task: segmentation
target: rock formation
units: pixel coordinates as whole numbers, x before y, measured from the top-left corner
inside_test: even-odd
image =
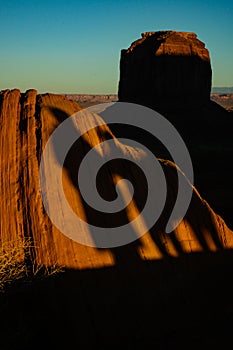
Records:
[[[58,230],[49,219],[42,204],[39,185],[39,163],[48,138],[58,125],[72,114],[80,110],[78,104],[62,96],[51,94],[38,95],[34,89],[22,94],[19,90],[7,90],[0,93],[0,243],[11,241],[18,248],[25,237],[33,243],[28,250],[23,250],[21,258],[34,267],[58,265],[64,267],[64,273],[27,284],[17,284],[6,294],[0,293],[1,324],[0,329],[0,343],[2,349],[12,349],[73,348],[108,349],[114,347],[125,348],[149,348],[186,349],[188,343],[190,349],[206,349],[218,344],[218,348],[227,347],[231,337],[231,324],[227,322],[232,316],[232,263],[233,233],[195,189],[187,214],[172,234],[164,234],[164,228],[176,199],[177,185],[177,169],[171,161],[160,160],[167,182],[168,192],[166,204],[161,217],[152,229],[133,243],[112,249],[97,249],[74,242]],[[133,167],[133,160],[144,155],[139,149],[135,150],[119,142],[106,124],[87,132],[69,151],[63,169],[63,186],[67,200],[75,213],[88,222],[110,226],[134,219],[144,204],[146,187],[145,180],[137,168]],[[105,165],[98,180],[98,188],[105,199],[114,199],[116,178],[120,175],[129,179],[135,187],[135,196],[127,211],[116,216],[100,216],[83,202],[77,184],[77,169],[84,156],[94,146],[105,139],[113,139],[121,151],[131,153],[132,163],[126,165],[121,159]],[[51,155],[50,174],[44,181],[53,180],[53,164],[60,166],[59,155],[54,151]],[[57,215],[64,217],[58,200],[56,204],[58,210]],[[78,135],[80,130],[76,127],[74,131]],[[100,117],[96,116],[96,122],[101,121]],[[103,148],[103,153],[110,150]],[[86,230],[84,235],[91,235]]]
[[[209,53],[204,43],[197,39],[196,34],[192,33],[169,31],[162,31],[158,32],[150,32],[142,33],[142,38],[133,42],[129,48],[121,51],[119,93],[119,100],[138,103],[153,108],[165,110],[187,108],[195,103],[197,107],[209,100],[211,85],[211,69]]]
[[[233,233],[222,219],[199,194],[195,187],[189,208],[184,218],[172,233],[166,235],[165,227],[175,203],[178,189],[177,174],[180,170],[169,160],[159,159],[167,184],[167,194],[165,206],[160,218],[144,236],[127,245],[109,249],[99,249],[80,244],[67,237],[52,223],[43,206],[39,183],[39,166],[46,143],[55,129],[72,114],[81,110],[79,105],[63,96],[52,94],[38,94],[34,89],[23,93],[16,89],[0,91],[0,246],[10,241],[21,254],[16,256],[33,268],[60,266],[66,271],[56,278],[37,279],[31,284],[14,284],[6,294],[0,293],[1,324],[0,329],[0,345],[1,349],[84,348],[92,349],[129,348],[187,349],[187,343],[190,349],[227,348],[232,341],[231,336],[233,308],[232,297],[233,289],[231,276],[232,264]],[[199,169],[195,174],[202,174],[201,190],[210,189],[207,196],[231,209],[231,196],[225,197],[232,181],[231,170],[232,146],[229,118],[224,110],[209,101],[211,72],[208,52],[194,34],[183,34],[171,31],[146,34],[128,50],[122,52],[120,89],[119,94],[120,100],[134,102],[167,110],[166,117],[172,121],[188,145]],[[43,180],[48,189],[53,181],[56,190],[55,166],[62,168],[62,184],[67,201],[75,214],[91,224],[108,228],[131,222],[137,217],[145,205],[147,190],[147,184],[142,172],[134,164],[135,159],[147,159],[145,152],[119,142],[115,135],[122,136],[130,132],[135,139],[134,130],[114,128],[102,123],[105,113],[73,125],[72,132],[79,137],[83,125],[88,125],[89,129],[70,149],[63,165],[60,158],[59,147],[55,144],[49,158],[49,173]],[[130,163],[120,159],[104,164],[96,180],[100,196],[110,201],[116,198],[116,184],[119,178],[125,178],[133,182],[134,196],[127,209],[111,215],[97,212],[85,202],[80,193],[77,173],[84,156],[99,143],[111,139],[120,152],[130,154]],[[139,132],[139,143],[145,141],[157,157],[163,156],[152,141]],[[88,238],[93,233],[79,224],[73,228]],[[57,215],[69,225],[62,209],[60,201],[56,201]],[[104,145],[101,149],[102,156],[112,151]],[[28,239],[31,243],[23,249],[21,243]],[[194,110],[186,110],[191,103],[196,103]],[[132,233],[137,235],[137,227],[132,225]],[[224,139],[223,153],[218,147]],[[191,186],[183,173],[181,174],[187,185]]]
[[[169,120],[176,128],[188,147],[194,167],[195,181],[196,187],[217,213],[221,215],[228,224],[233,228],[232,211],[233,189],[232,185],[233,171],[233,165],[231,161],[233,150],[232,133],[233,121],[228,112],[210,99],[211,81],[211,66],[209,54],[204,43],[197,39],[196,34],[192,33],[168,31],[142,33],[142,38],[133,42],[129,48],[121,51],[119,91],[118,91],[119,101],[131,102],[147,106],[159,112]],[[170,155],[162,153],[157,146],[153,145],[153,150],[157,156],[171,160]],[[127,135],[127,130],[121,130],[121,134]],[[149,138],[141,135],[141,139]],[[131,129],[130,134],[134,134]],[[153,144],[153,139],[150,143]]]
[[[1,146],[0,171],[1,175],[0,202],[1,242],[18,240],[29,237],[33,242],[33,246],[30,252],[30,259],[38,265],[51,266],[58,264],[65,267],[82,269],[115,265],[117,258],[117,252],[125,249],[129,251],[135,244],[125,247],[114,249],[98,249],[81,245],[64,236],[51,222],[44,210],[40,194],[38,170],[42,152],[49,137],[53,131],[62,121],[80,109],[77,103],[68,100],[63,96],[50,94],[38,95],[34,89],[21,94],[19,90],[1,91],[0,118],[1,122],[0,137]],[[168,199],[163,215],[156,225],[136,243],[135,253],[141,260],[161,259],[165,256],[178,256],[182,253],[207,250],[214,251],[233,247],[233,233],[228,228],[220,217],[214,213],[207,203],[201,198],[195,189],[193,199],[186,216],[173,234],[169,235],[164,233],[165,224],[176,198],[176,168],[173,163],[161,160],[161,164],[166,175],[168,186]],[[80,163],[86,152],[103,140],[115,137],[106,125],[90,131],[87,138],[82,138],[76,148],[71,152],[66,164],[63,180],[66,196],[71,206],[76,213],[90,222],[107,222],[117,226],[123,217],[100,217],[83,202],[76,183],[76,172],[73,168],[75,163]],[[130,164],[126,169],[122,160],[118,160],[117,165],[108,164],[99,181],[99,187],[104,196],[114,196],[114,174],[118,173],[132,180],[133,184],[139,189],[139,202],[145,199],[143,194],[147,190],[143,186],[140,174],[136,175],[135,170]],[[53,171],[52,164],[59,161],[55,156],[51,156],[51,176]],[[137,208],[133,205],[130,218],[137,216]],[[139,153],[130,148],[133,162],[134,157],[139,157]],[[118,147],[124,152],[128,146],[118,143]],[[57,202],[59,215],[63,215]]]

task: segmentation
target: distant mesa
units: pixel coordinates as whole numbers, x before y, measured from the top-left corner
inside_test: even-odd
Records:
[[[76,101],[82,108],[86,108],[92,105],[97,104],[104,103],[115,102],[119,99],[118,98],[116,94],[64,94],[65,97],[70,100]]]
[[[211,79],[212,75],[209,52],[205,47],[205,44],[198,39],[196,34],[186,32],[164,31],[142,33],[142,38],[133,42],[129,48],[121,51],[120,70],[120,76],[118,96],[120,101],[134,102],[159,109],[187,108],[195,102],[196,106],[200,105],[209,100],[211,88]]]
[[[231,87],[212,87],[211,91],[213,95],[214,94],[233,94],[233,86]]]

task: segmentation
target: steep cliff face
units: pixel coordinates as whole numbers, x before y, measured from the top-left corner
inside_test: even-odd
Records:
[[[131,259],[129,252],[133,252],[142,260],[161,259],[167,255],[176,256],[185,253],[207,250],[214,251],[233,247],[233,232],[229,230],[222,219],[214,213],[207,203],[203,200],[195,189],[191,204],[186,216],[174,232],[170,236],[164,233],[165,224],[176,198],[176,169],[173,163],[161,160],[160,163],[165,173],[168,185],[168,199],[163,215],[156,225],[138,241],[125,247],[114,249],[98,249],[86,246],[73,241],[60,232],[51,222],[44,210],[40,193],[39,180],[39,166],[42,152],[49,137],[55,129],[61,122],[80,109],[77,103],[68,100],[63,96],[51,94],[37,95],[36,91],[32,89],[23,94],[19,90],[1,91],[0,98],[0,182],[0,228],[1,243],[11,240],[16,242],[28,237],[32,240],[33,246],[30,251],[30,258],[35,263],[40,265],[51,266],[58,264],[66,267],[79,269],[111,266],[116,263],[118,254],[122,249],[127,259]],[[100,223],[104,221],[116,227],[123,218],[119,216],[101,219],[93,210],[84,203],[77,186],[75,164],[80,164],[85,154],[92,148],[104,140],[115,137],[106,125],[89,131],[87,137],[81,139],[77,147],[71,152],[65,165],[63,180],[65,194],[70,205],[77,214],[85,220]],[[140,174],[136,176],[135,170],[131,164],[126,167],[123,161],[119,160],[115,165],[108,164],[99,180],[99,187],[103,194],[111,199],[114,195],[115,175],[120,174],[129,178],[139,191],[137,202],[144,201],[143,193],[147,192],[141,180]],[[140,156],[140,151],[129,148],[117,141],[118,147],[124,152],[130,152],[132,161]],[[137,217],[139,208],[136,204],[131,206],[127,220]],[[51,154],[51,177],[53,170],[52,164],[59,163],[59,159]],[[58,207],[58,215],[63,215],[60,203],[55,203]]]
[[[194,103],[197,107],[209,100],[211,87],[211,69],[209,53],[204,43],[197,39],[196,34],[183,32],[169,31],[161,31],[159,32],[150,32],[142,33],[142,38],[132,43],[130,47],[126,50],[121,51],[119,90],[118,92],[119,100],[138,103],[154,108],[165,110],[170,110],[186,108]]]

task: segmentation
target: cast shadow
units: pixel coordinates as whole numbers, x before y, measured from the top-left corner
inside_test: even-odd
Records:
[[[147,196],[147,185],[145,177],[143,173],[138,166],[134,165],[134,159],[132,155],[132,162],[126,160],[118,159],[108,162],[100,171],[97,178],[97,187],[101,196],[106,200],[111,201],[117,197],[115,176],[130,180],[134,187],[134,215],[137,216],[141,211],[145,204]],[[73,145],[70,150],[63,165],[73,185],[74,190],[80,194],[78,180],[78,169],[84,157],[91,149],[102,141],[114,138],[112,131],[105,125],[97,126],[80,137],[80,132],[76,126],[70,123],[70,134],[77,134],[77,140]],[[193,239],[197,241],[202,251],[212,251],[205,233],[207,229],[211,234],[211,238],[215,246],[216,250],[223,249],[223,242],[219,236],[208,208],[203,203],[201,199],[193,192],[192,199],[185,218],[193,233]],[[160,164],[163,170],[167,184],[167,197],[165,205],[161,215],[159,219],[154,226],[150,229],[149,234],[153,240],[157,249],[163,257],[170,256],[169,250],[166,246],[167,242],[166,239],[165,228],[176,201],[178,189],[178,185],[177,169],[166,162],[161,161]],[[100,212],[94,209],[82,199],[82,204],[85,211],[85,215],[88,222],[94,225],[104,227],[110,227],[119,226],[132,221],[125,210],[112,214]],[[137,252],[141,245],[141,243],[132,225],[132,231],[133,243],[111,249],[117,264],[125,263],[134,265],[136,261],[141,260]],[[171,232],[168,236],[175,248],[177,255],[185,254],[185,250],[182,245],[175,232]],[[58,122],[61,123],[69,117],[64,111],[58,110],[53,108],[52,111]],[[117,109],[115,105],[111,105],[100,115],[103,120],[106,113],[114,114]],[[156,149],[156,143],[150,143],[150,139],[146,137],[146,146],[150,149]],[[59,162],[60,144],[54,146],[55,154]],[[134,134],[128,134],[128,138],[133,138]],[[96,153],[97,158],[102,156]],[[111,128],[114,130],[116,124]],[[143,139],[139,140],[143,143]]]
[[[199,253],[186,254],[174,231],[170,236],[177,252],[177,258],[171,257],[164,242],[164,227],[173,207],[177,189],[177,172],[161,162],[168,184],[168,199],[160,219],[150,231],[150,236],[163,257],[159,260],[143,260],[137,252],[141,247],[140,239],[126,246],[110,249],[117,263],[113,266],[99,269],[77,270],[66,269],[63,273],[25,285],[20,283],[1,296],[1,334],[0,339],[1,349],[22,350],[62,347],[69,349],[77,348],[104,349],[123,347],[130,350],[136,347],[163,349],[203,349],[226,348],[231,339],[231,331],[233,324],[233,304],[232,299],[233,285],[231,277],[233,262],[232,251],[224,250],[222,244],[213,228],[212,232],[217,251],[212,252],[203,234],[203,228],[214,226],[207,211],[199,218],[206,217],[205,222],[196,222],[192,211],[206,210],[194,195],[189,210],[185,218],[195,233],[195,237],[203,250]],[[128,163],[123,165],[118,161],[102,171],[99,181],[110,185],[98,188],[105,199],[112,200],[116,194],[113,174],[126,176],[132,181],[140,179],[138,189],[140,196],[135,196],[134,201],[139,212],[142,208],[146,199],[142,194],[141,186],[145,180],[137,168],[130,168]],[[88,138],[83,137],[73,145],[63,165],[69,175],[75,191],[79,191],[77,180],[78,167],[84,156],[93,146],[93,140],[89,132]],[[130,218],[123,212],[116,218],[108,219],[95,212],[83,201],[87,219],[94,223],[109,226],[109,222],[120,223]],[[113,137],[109,129],[99,130],[92,130],[104,139]],[[53,109],[54,114],[60,123],[69,116],[61,110]],[[59,162],[59,145],[54,145]],[[78,130],[74,127],[72,131],[78,134]]]

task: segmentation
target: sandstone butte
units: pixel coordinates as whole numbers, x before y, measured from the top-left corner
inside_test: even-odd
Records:
[[[133,42],[128,49],[121,50],[120,69],[120,76],[118,93],[119,101],[136,103],[153,109],[165,116],[176,128],[185,142],[189,150],[193,164],[195,177],[195,185],[203,197],[210,203],[214,210],[222,216],[228,225],[232,228],[232,209],[233,189],[232,185],[233,171],[232,155],[233,151],[232,133],[233,127],[233,120],[231,114],[210,99],[212,72],[210,54],[204,43],[198,39],[196,33],[169,31],[149,32],[142,33],[141,38]],[[163,158],[170,159],[168,154],[159,155]],[[123,128],[121,132],[126,136],[127,132]],[[152,149],[157,150],[158,145],[154,145]],[[153,139],[147,143],[153,143]],[[130,130],[129,135],[134,133]]]
[[[129,48],[121,51],[120,72],[119,90],[118,95],[120,101],[128,101],[143,104],[161,109],[187,108],[193,106],[197,107],[203,103],[209,100],[211,88],[211,79],[212,73],[209,53],[204,43],[197,39],[197,35],[193,33],[170,31],[161,31],[157,32],[148,32],[142,33],[142,38],[133,42]]]
[[[47,266],[59,265],[67,268],[84,269],[93,269],[116,265],[121,257],[129,262],[132,257],[137,255],[142,262],[161,259],[168,256],[177,257],[183,254],[207,251],[212,252],[233,248],[233,233],[227,226],[219,215],[215,214],[209,205],[194,188],[192,201],[185,217],[173,233],[168,235],[164,233],[164,226],[176,198],[176,168],[172,162],[164,160],[159,160],[166,175],[168,187],[168,197],[163,215],[152,229],[141,238],[135,242],[126,246],[112,249],[98,249],[80,244],[68,238],[53,225],[44,210],[40,194],[39,181],[39,164],[42,152],[49,137],[56,127],[69,116],[81,109],[77,103],[67,99],[63,96],[52,94],[38,94],[34,89],[23,93],[16,89],[1,91],[0,96],[0,150],[0,182],[0,226],[1,242],[8,241],[18,241],[25,238],[30,238],[34,246],[29,250],[30,258],[35,264]],[[88,150],[103,140],[115,137],[107,125],[88,132],[86,136],[82,138],[76,152],[72,153],[63,174],[63,182],[66,196],[73,210],[86,220],[91,222],[101,220],[91,209],[84,204],[77,189],[72,172],[72,164],[79,162]],[[112,193],[116,170],[109,164],[105,171],[104,176],[100,178],[99,186],[103,193]],[[139,197],[143,195],[144,189],[141,184],[140,176],[132,175],[135,170],[129,165],[126,169],[120,159],[117,164],[117,171],[121,170],[140,190]],[[129,209],[128,220],[132,220],[139,212],[134,202]],[[128,146],[118,142],[118,146],[124,151]],[[130,149],[133,161],[136,154],[134,149]],[[117,215],[111,222],[119,225]],[[51,158],[51,164],[59,160]],[[63,215],[59,208],[58,202],[58,215]]]

